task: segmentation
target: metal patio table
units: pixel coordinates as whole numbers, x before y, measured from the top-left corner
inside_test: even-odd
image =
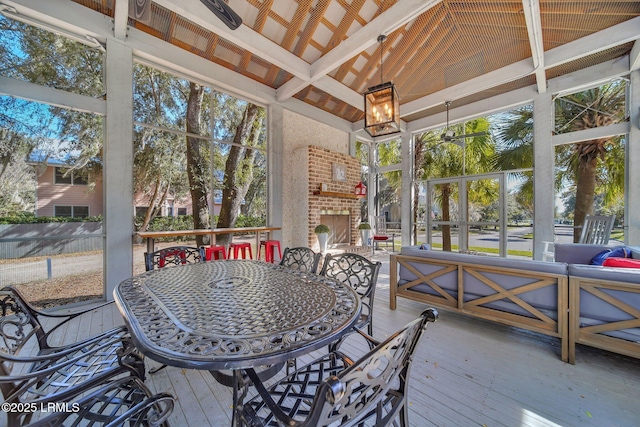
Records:
[[[123,281],[114,291],[114,298],[130,330],[134,342],[140,351],[151,359],[170,366],[192,369],[208,370],[219,380],[226,377],[221,370],[232,370],[229,383],[233,388],[234,411],[231,424],[237,421],[249,384],[245,377],[244,370],[267,366],[266,373],[279,369],[286,361],[325,346],[347,333],[357,321],[361,308],[359,297],[350,286],[328,278],[260,261],[246,260],[221,260],[153,270]]]

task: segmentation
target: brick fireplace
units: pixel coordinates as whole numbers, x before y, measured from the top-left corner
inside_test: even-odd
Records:
[[[329,240],[329,245],[353,245],[360,244],[360,238],[357,228],[360,222],[360,213],[361,199],[354,196],[354,188],[360,182],[361,174],[361,167],[358,159],[349,155],[332,151],[316,146],[308,146],[308,233],[309,248],[319,249],[317,238],[314,232],[314,227],[321,223],[327,224],[331,229]]]

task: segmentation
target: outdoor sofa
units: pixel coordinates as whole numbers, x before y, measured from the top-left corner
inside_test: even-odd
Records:
[[[573,244],[555,244],[556,261],[568,263],[569,291],[569,363],[575,363],[575,344],[577,343],[603,349],[633,357],[640,358],[640,268],[620,268],[589,265],[591,259],[607,247],[601,245]],[[640,260],[640,250],[634,248],[631,253],[633,259]]]
[[[575,363],[575,344],[580,343],[635,357],[640,354],[640,269],[614,268],[587,265],[593,257],[608,247],[599,245],[557,244],[556,249],[556,263],[437,251],[421,249],[417,246],[403,247],[399,255],[390,255],[390,308],[395,309],[398,296],[453,310],[461,313],[559,338],[561,360]],[[640,258],[640,251],[633,254]]]

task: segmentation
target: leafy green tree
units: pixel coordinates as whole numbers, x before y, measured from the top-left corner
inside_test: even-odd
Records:
[[[144,230],[148,229],[150,222],[160,213],[160,209],[169,195],[179,198],[189,195],[188,179],[186,172],[186,158],[183,137],[177,134],[146,127],[136,126],[134,134],[134,161],[133,165],[134,181],[134,194],[143,195],[148,199],[148,207],[144,220],[136,225]],[[140,64],[134,64],[134,121],[152,124],[163,128],[180,130],[184,123],[186,101],[184,95],[189,83],[168,74]]]
[[[2,96],[0,100],[0,175],[9,171],[16,176],[25,176],[33,172],[32,166],[23,161],[33,152],[44,161],[52,156],[67,161],[71,170],[78,172],[93,169],[95,176],[101,173],[101,152],[103,141],[102,118],[93,114],[81,113],[63,108]],[[0,16],[0,74],[6,77],[96,98],[103,96],[104,88],[102,81],[104,53],[99,47],[87,46],[61,37],[47,31]],[[25,195],[20,183],[11,178],[3,181],[2,192],[6,194],[23,194],[14,209],[24,208]],[[14,196],[3,200],[17,200]],[[29,210],[34,203],[28,202]]]

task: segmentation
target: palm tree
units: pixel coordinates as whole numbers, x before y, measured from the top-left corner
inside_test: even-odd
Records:
[[[556,148],[556,166],[557,170],[556,191],[560,192],[564,188],[575,186],[574,224],[582,224],[586,215],[594,213],[596,194],[602,194],[604,203],[609,204],[618,199],[624,188],[624,152],[619,144],[621,136],[579,142]],[[615,82],[606,85],[556,99],[555,110],[555,130],[557,134],[610,125],[625,119],[625,86],[623,82]],[[505,170],[529,168],[533,166],[533,114],[531,106],[525,106],[503,115],[496,134],[498,142],[498,151],[493,160],[496,169]],[[533,176],[527,172],[520,175],[522,182],[519,189],[519,198],[525,202],[533,200]],[[579,233],[575,233],[573,241],[579,240]]]
[[[598,190],[604,191],[604,200],[611,201],[622,192],[624,187],[624,162],[615,162],[607,161],[608,157],[614,158],[625,157],[618,151],[620,136],[590,140],[573,144],[569,156],[558,164],[573,174],[576,187],[576,194],[574,216],[574,224],[582,224],[587,214],[594,214],[595,196]],[[610,125],[623,121],[626,113],[625,100],[626,88],[624,82],[615,82],[602,86],[556,99],[556,133],[582,130]],[[574,236],[575,243],[579,237],[577,232]],[[607,185],[598,185],[606,181]]]
[[[418,181],[437,178],[462,176],[487,172],[491,165],[490,160],[494,152],[493,143],[488,135],[468,138],[463,142],[462,146],[452,143],[444,143],[438,137],[442,130],[423,133],[416,138],[414,153],[416,195]],[[449,183],[437,185],[435,197],[442,208],[442,222],[451,221],[450,213],[452,201],[457,199],[459,188]],[[482,180],[466,189],[471,195],[471,199],[487,203],[495,198],[496,189],[486,181]],[[466,122],[463,128],[457,129],[457,133],[471,133],[484,132],[488,130],[489,124],[486,119],[482,118]],[[443,251],[451,251],[451,225],[443,224],[442,229]],[[417,203],[414,202],[413,219],[417,224]],[[416,237],[418,231],[414,229],[414,236]]]

